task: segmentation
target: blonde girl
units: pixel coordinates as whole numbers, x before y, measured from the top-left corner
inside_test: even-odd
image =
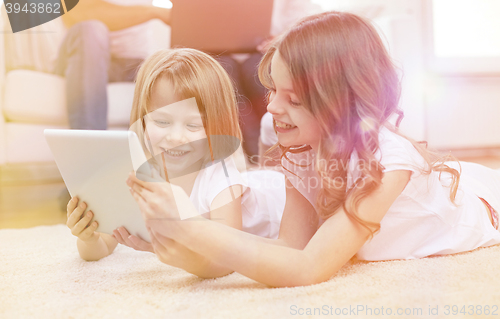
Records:
[[[285,192],[283,175],[276,172],[250,172],[241,174],[232,153],[236,152],[241,139],[235,95],[230,79],[220,64],[207,54],[193,49],[160,50],[145,60],[138,73],[131,115],[131,130],[136,132],[156,172],[155,177],[158,184],[170,183],[180,188],[196,211],[194,215],[201,215],[206,219],[260,236],[277,238],[283,208]],[[72,199],[68,205],[68,225],[78,240],[78,248],[82,259],[97,260],[111,253],[118,243],[140,250],[155,252],[151,244],[135,236],[130,235],[122,226],[109,235],[95,232],[97,221],[92,223],[89,215],[79,220],[85,208],[85,203],[78,205],[78,199]],[[170,241],[169,252],[181,253],[182,259],[165,253],[159,255],[164,262],[187,270],[202,277],[215,277],[227,274],[233,270],[216,263],[176,242]],[[228,158],[216,158],[221,154]]]
[[[209,221],[198,223],[179,220],[175,212],[170,188],[143,182],[131,175],[128,181],[154,239],[155,251],[160,252],[173,240],[205,256],[211,260],[260,282],[276,287],[307,285],[322,282],[330,278],[353,256],[366,260],[408,259],[461,252],[500,243],[496,210],[500,208],[500,174],[484,167],[468,163],[447,163],[431,160],[431,154],[422,146],[402,136],[389,120],[398,113],[399,83],[395,69],[381,40],[373,26],[363,18],[345,12],[328,12],[309,17],[298,23],[276,41],[263,58],[259,69],[261,81],[270,91],[268,110],[272,115],[282,156],[281,163],[286,176],[286,202],[278,240],[257,237]]]

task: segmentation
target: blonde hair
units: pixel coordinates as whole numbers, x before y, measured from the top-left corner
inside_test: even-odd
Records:
[[[316,205],[320,217],[327,219],[342,207],[350,219],[357,222],[370,231],[371,236],[380,229],[380,224],[367,221],[360,218],[357,213],[359,202],[371,193],[381,184],[384,168],[374,156],[379,147],[379,131],[383,125],[399,135],[397,127],[403,116],[402,111],[398,109],[400,85],[396,70],[377,32],[369,22],[358,16],[344,12],[327,12],[308,17],[299,22],[274,42],[263,58],[259,67],[259,77],[264,85],[269,88],[273,86],[270,74],[270,66],[273,55],[278,51],[292,78],[293,88],[301,104],[316,118],[322,134],[318,147],[315,167],[324,186],[319,192]],[[434,162],[430,159],[432,154],[419,144],[410,140],[428,163],[429,167],[420,169],[428,174],[433,170],[450,172],[453,176],[453,183],[450,197],[453,201],[458,187],[459,173],[438,161]],[[332,160],[348,163],[354,150],[357,152],[360,163],[366,164],[361,167],[361,175],[351,188],[347,189],[347,165],[342,165],[336,170],[327,169]],[[285,153],[297,153],[311,150],[310,146],[284,147],[278,144],[283,159],[289,160]],[[399,114],[396,126],[391,126],[388,121],[392,114]],[[343,180],[340,186],[334,181]]]
[[[238,121],[238,116],[235,93],[229,76],[220,64],[213,58],[207,54],[194,49],[183,48],[179,49],[159,50],[145,60],[138,71],[130,120],[132,130],[138,135],[144,150],[149,150],[144,143],[144,116],[151,111],[150,106],[152,90],[154,85],[159,78],[165,78],[174,86],[174,94],[181,100],[194,97],[200,112],[207,137],[216,135],[233,136],[242,141],[242,135]],[[212,151],[210,138],[208,138],[211,153]]]

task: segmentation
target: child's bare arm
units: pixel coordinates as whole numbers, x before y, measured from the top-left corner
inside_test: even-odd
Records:
[[[261,244],[246,234],[231,234],[230,231],[213,229],[210,233],[217,234],[208,245],[202,240],[195,240],[204,238],[202,228],[194,227],[184,227],[186,232],[178,237],[186,246],[212,256],[216,256],[215,261],[228,265],[237,271],[260,282],[273,286],[295,286],[315,284],[327,280],[339,270],[361,248],[368,238],[369,231],[350,219],[344,209],[339,209],[334,215],[324,222],[303,250]],[[361,218],[372,222],[379,223],[396,198],[401,194],[410,177],[410,171],[395,171],[385,174],[380,187],[360,202],[358,213]],[[196,232],[197,238],[193,237],[190,231]],[[244,249],[244,254],[235,254]],[[172,236],[177,239],[176,234],[171,231]],[[206,231],[210,226],[206,223]]]
[[[233,269],[191,250],[184,245],[154,231],[151,231],[153,245],[160,260],[170,265],[178,267],[204,278],[218,277],[231,273]],[[284,214],[279,239],[270,239],[252,235],[255,240],[270,245],[282,246],[302,249],[317,229],[318,220],[312,205],[301,196],[294,200],[287,201]],[[222,193],[213,201],[211,216],[213,220],[239,230],[241,226],[241,200],[227,202],[227,196],[231,196],[228,188],[226,193]],[[164,199],[162,193],[168,190],[170,186],[166,184],[150,183],[143,182],[131,174],[127,185],[132,186],[136,183],[158,189],[157,195],[160,195],[156,199]],[[287,197],[293,198],[294,192],[298,193],[287,181]],[[188,223],[204,223],[210,221],[201,219],[197,221],[184,221]],[[239,195],[240,189],[233,189],[233,193]],[[160,219],[155,222],[160,224],[164,222]],[[221,207],[222,202],[227,204]],[[163,204],[155,203],[161,206]]]
[[[187,247],[160,234],[154,233],[152,237],[155,252],[161,261],[170,265],[181,268],[191,273],[203,278],[212,278],[224,276],[233,272],[231,269],[213,262],[208,258],[187,248]],[[242,226],[241,203],[242,187],[239,185],[234,185],[219,193],[211,204],[210,219],[219,223],[241,230]]]
[[[72,234],[77,237],[77,245],[79,253],[82,259],[89,261],[95,261],[107,256],[115,249],[117,242],[112,236],[105,234],[99,233],[95,231],[98,225],[97,221],[92,221],[93,215],[92,211],[84,212],[87,207],[86,203],[82,202],[79,205],[79,199],[75,197],[70,200],[67,206],[67,225],[71,230]]]
[[[171,195],[161,194],[162,205],[150,204],[153,198],[158,196],[153,186],[152,192],[133,185],[135,197],[140,206],[148,225],[157,232],[169,237],[190,249],[206,256],[215,262],[221,264],[257,281],[273,286],[293,286],[308,285],[325,281],[337,272],[361,248],[368,238],[369,231],[349,218],[344,210],[340,209],[319,228],[303,250],[264,243],[256,236],[211,222],[180,222],[172,219],[176,217],[168,211],[168,206],[173,204]],[[410,178],[411,171],[393,171],[385,174],[380,187],[361,201],[358,210],[358,216],[367,221],[379,223],[396,198],[400,195]],[[160,223],[151,224],[150,219],[166,215],[171,216]],[[158,215],[159,207],[166,208]]]
[[[287,202],[280,229],[280,235],[278,239],[273,239],[255,236],[254,239],[263,243],[299,249],[303,249],[307,244],[317,229],[318,222],[318,218],[311,204],[303,197],[294,197],[294,192],[298,192],[286,179],[287,185],[287,198],[296,198]],[[197,256],[189,264],[177,265],[189,272],[203,278],[213,278],[227,275],[233,272],[231,268],[210,259],[189,249],[183,245],[156,232],[153,237],[154,246],[156,250],[156,254],[166,263],[171,264],[174,260],[178,261],[187,255],[173,257],[172,252],[180,253],[184,250],[193,256]],[[232,201],[226,204],[228,193],[222,193],[213,202],[213,208],[211,212],[211,219],[221,224],[225,224],[241,231],[241,200]],[[233,193],[237,196],[241,190],[233,188]],[[215,208],[223,203],[226,203],[223,207]],[[162,258],[172,258],[172,260],[166,260]]]
[[[278,239],[272,239],[261,237],[255,237],[255,240],[269,244],[299,249],[303,249],[317,230],[318,222],[318,218],[313,207],[292,185],[285,177],[286,183],[287,200],[280,229],[280,234]],[[229,188],[226,191],[219,194],[212,204],[211,220],[230,226],[241,231],[241,200],[229,201]],[[193,267],[189,268],[183,267],[186,271],[188,271],[203,278],[211,278],[223,276],[233,272],[231,268],[218,263],[202,255],[198,256],[200,263],[193,263]],[[156,234],[155,238],[162,245],[156,245],[157,249],[162,246],[175,245],[179,247],[181,244],[165,237],[160,234]],[[233,187],[233,194],[238,198],[241,194],[241,187],[237,188]]]
[[[98,237],[96,241],[92,242],[88,241],[84,241],[80,239],[77,240],[77,245],[79,253],[82,259],[89,261],[95,261],[105,257],[111,254],[116,247],[118,242],[110,235],[102,233],[97,233]]]

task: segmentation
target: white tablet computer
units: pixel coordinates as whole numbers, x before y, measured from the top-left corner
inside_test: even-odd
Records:
[[[110,234],[117,228],[123,226],[132,234],[150,242],[150,238],[141,215],[138,205],[133,198],[126,183],[129,174],[132,170],[137,171],[147,160],[137,136],[133,131],[65,130],[46,129],[44,132],[46,140],[52,152],[61,175],[72,197],[76,196],[87,203],[88,209],[94,213],[94,218],[99,224],[97,231]]]

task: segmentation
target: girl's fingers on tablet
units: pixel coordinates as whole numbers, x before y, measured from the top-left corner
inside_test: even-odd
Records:
[[[127,238],[140,250],[154,252],[153,248],[151,244],[143,240],[136,236],[132,235],[131,235]]]
[[[124,238],[128,238],[126,237],[130,236],[130,234],[126,229],[125,227],[119,227],[118,230],[122,236]]]
[[[151,218],[154,218],[155,214],[154,213],[151,209],[149,204],[148,203],[146,198],[143,198],[151,193],[143,192],[143,194],[140,194],[134,191],[134,189],[130,188],[130,191],[135,200],[138,204],[140,209],[141,214],[144,220],[147,220]]]
[[[113,231],[113,234],[119,243],[126,246],[136,249],[137,249],[133,244],[128,238],[129,235],[127,235],[128,233],[125,229],[125,232],[123,227],[120,227]]]
[[[81,219],[82,215],[86,208],[87,207],[85,202],[80,202],[78,205],[72,212],[68,218],[67,222],[67,226],[70,228],[73,228],[77,222]]]
[[[140,207],[142,202],[144,205],[145,203],[145,201],[143,197],[131,187],[129,189],[132,195],[136,201],[139,205]]]
[[[153,182],[154,180],[150,177],[146,177],[145,175],[139,174],[137,174],[141,177],[139,179],[134,173],[130,173],[127,182],[128,185],[131,186],[134,184],[137,184],[143,188],[149,189],[151,190],[154,186],[155,183]],[[147,182],[143,181],[145,180],[149,181]]]
[[[149,196],[153,193],[147,192],[149,191],[144,191],[141,193],[136,192],[134,189],[131,189],[131,192],[134,198],[138,204],[141,212],[146,214],[147,215],[151,215],[151,212],[150,205],[148,200]]]
[[[139,194],[142,198],[143,195],[147,190],[140,185],[136,183],[134,183],[131,188],[132,188],[132,190]]]
[[[125,245],[125,243],[123,239],[117,229],[116,229],[114,230],[113,231],[113,235],[117,241],[121,244]]]
[[[142,182],[143,186],[148,187],[152,187],[154,183],[160,182],[163,180],[159,179],[159,180],[156,178],[154,173],[151,175],[146,175],[141,173],[137,173],[135,176],[138,181],[141,182]]]
[[[89,226],[92,219],[93,215],[91,211],[88,211],[82,219],[78,221],[74,227],[72,229],[72,234],[76,236],[80,236],[81,233]]]
[[[134,245],[128,238],[130,235],[127,230],[123,227],[120,227],[117,229],[120,234],[121,237],[125,244],[126,245],[130,247],[135,249]]]
[[[67,207],[67,215],[68,219],[69,217],[76,207],[78,203],[79,199],[76,197],[74,197],[68,202]]]
[[[87,240],[91,238],[93,235],[98,226],[98,225],[97,221],[94,221],[86,228],[82,231],[79,237],[83,240]]]

